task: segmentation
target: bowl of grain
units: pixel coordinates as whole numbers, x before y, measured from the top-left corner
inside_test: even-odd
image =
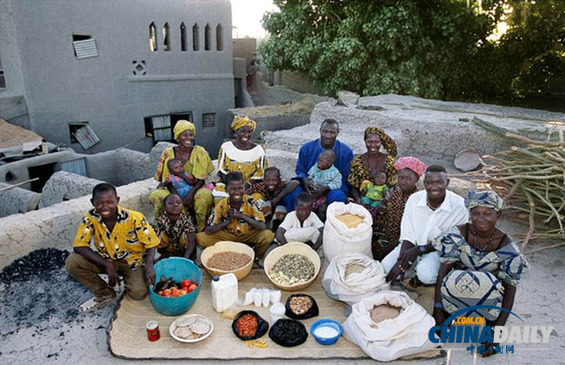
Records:
[[[201,255],[201,261],[204,268],[212,277],[230,273],[234,273],[238,280],[245,278],[251,271],[255,256],[254,250],[246,244],[228,241],[219,241],[215,245],[205,248]]]
[[[290,242],[274,249],[268,254],[264,260],[264,269],[267,276],[272,283],[277,287],[286,291],[294,291],[303,289],[311,285],[319,274],[321,267],[321,261],[317,252],[312,249],[309,245],[298,242]]]

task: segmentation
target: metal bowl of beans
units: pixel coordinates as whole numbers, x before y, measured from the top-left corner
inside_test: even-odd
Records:
[[[214,245],[206,248],[201,255],[201,261],[204,268],[211,276],[218,276],[230,273],[234,273],[238,280],[245,278],[251,271],[255,256],[254,250],[246,244],[228,241],[220,241]]]
[[[303,243],[297,242],[290,242],[274,249],[267,255],[264,261],[264,269],[267,276],[274,285],[282,290],[291,291],[301,290],[311,285],[319,274],[321,267],[321,261],[318,253],[309,246]]]

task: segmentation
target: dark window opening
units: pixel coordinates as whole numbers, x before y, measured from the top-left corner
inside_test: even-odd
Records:
[[[193,45],[193,49],[194,51],[198,51],[199,49],[199,28],[198,24],[194,24],[194,25],[192,28]]]
[[[173,130],[178,120],[185,120],[192,121],[192,112],[183,112],[181,113],[177,113],[170,115],[164,115],[152,116],[144,118],[145,132],[147,137],[152,137],[154,144],[161,141],[174,142]]]
[[[30,180],[37,179],[31,182],[31,190],[38,193],[41,193],[44,186],[49,178],[54,174],[55,170],[56,163],[47,164],[38,166],[28,167],[28,171]]]
[[[210,51],[211,49],[211,29],[209,25],[207,24],[206,23],[205,30],[205,49],[206,51]]]
[[[221,24],[218,24],[216,28],[216,50],[219,51],[223,51],[223,28]]]
[[[72,35],[73,39],[73,42],[77,41],[81,41],[91,39],[93,38],[89,35],[84,35],[74,34]]]
[[[169,34],[169,26],[166,22],[162,29],[163,37],[163,47],[164,51],[169,51],[171,50]]]
[[[156,27],[154,23],[151,23],[149,27],[149,34],[150,46],[150,50],[151,52],[155,52],[158,50],[157,41],[157,34]]]
[[[86,35],[72,34],[73,42],[73,48],[75,57],[80,60],[88,58],[96,57],[98,56],[98,52],[95,40],[90,35]]]
[[[76,137],[76,134],[77,130],[83,127],[89,123],[87,122],[79,122],[77,123],[70,123],[69,125],[69,129],[70,143],[79,143],[79,142]]]
[[[215,127],[215,117],[216,113],[205,113],[203,114],[202,115],[202,128],[211,128]]]
[[[185,52],[186,50],[187,52],[187,32],[186,27],[184,23],[181,23],[180,27],[181,45],[181,51]]]

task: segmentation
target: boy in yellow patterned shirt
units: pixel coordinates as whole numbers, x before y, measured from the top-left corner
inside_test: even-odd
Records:
[[[226,175],[226,191],[229,195],[217,201],[210,217],[208,225],[203,232],[197,234],[197,242],[200,246],[205,247],[211,246],[220,241],[228,241],[243,242],[254,248],[257,258],[262,258],[268,247],[273,241],[274,237],[274,233],[266,228],[263,213],[254,205],[252,197],[244,193],[244,183],[242,174],[239,172],[231,172]]]
[[[78,229],[73,245],[73,251],[67,259],[65,266],[69,274],[95,294],[94,298],[81,305],[81,311],[87,311],[98,307],[115,299],[116,295],[114,288],[118,281],[118,274],[124,277],[126,293],[135,300],[142,300],[147,294],[147,283],[152,284],[156,278],[153,268],[154,257],[156,248],[159,244],[159,240],[145,218],[142,213],[122,208],[118,205],[119,199],[115,188],[112,184],[103,183],[96,185],[93,189],[91,202],[94,208],[85,214]],[[102,273],[108,274],[108,284],[98,276]],[[90,244],[92,238],[95,250],[91,249]]]

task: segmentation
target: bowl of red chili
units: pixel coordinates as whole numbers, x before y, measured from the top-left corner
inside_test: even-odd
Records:
[[[239,339],[244,340],[251,340],[259,338],[263,336],[268,331],[269,327],[269,323],[264,320],[256,311],[245,310],[238,313],[235,317],[232,323],[232,329],[234,333]]]

